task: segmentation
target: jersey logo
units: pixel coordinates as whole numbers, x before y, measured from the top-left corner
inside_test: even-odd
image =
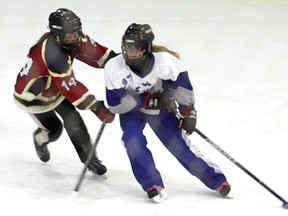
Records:
[[[146,92],[151,89],[152,84],[147,81],[144,83],[145,82],[139,83],[141,84],[136,87],[135,86],[135,90],[134,88],[135,92],[140,93],[140,94]]]
[[[148,82],[144,83],[142,81],[141,85],[145,86],[145,87],[153,85],[147,81]]]

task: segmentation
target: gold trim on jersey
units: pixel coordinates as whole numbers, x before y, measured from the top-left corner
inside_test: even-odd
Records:
[[[88,90],[86,93],[82,95],[82,97],[77,100],[75,100],[72,104],[76,107],[77,107],[82,104],[85,104],[86,101],[89,96],[93,96]],[[92,103],[90,103],[83,109],[81,110],[87,110],[97,101],[95,97],[91,102]]]
[[[56,97],[48,98],[51,100],[47,100],[47,98],[41,97],[35,97],[34,100],[30,101],[27,100],[20,95],[16,93],[14,93],[14,100],[17,105],[25,110],[29,113],[39,113],[54,109],[56,107],[66,98],[61,94],[60,93],[55,96]]]
[[[67,63],[69,66],[66,72],[62,73],[54,72],[49,69],[47,64],[45,56],[46,46],[48,39],[48,37],[43,43],[41,51],[42,58],[44,62],[49,73],[50,74],[54,77],[63,77],[70,76],[72,71],[72,63],[70,55],[67,55],[68,57]]]
[[[40,100],[47,101],[49,101],[49,98],[43,97],[41,97],[41,94],[37,95],[33,94],[30,90],[31,86],[37,81],[39,77],[37,78],[31,79],[27,84],[23,90],[21,94],[20,94],[16,92],[14,93],[18,96],[17,97],[22,99],[23,100],[27,101],[31,101],[35,99],[36,98]],[[47,77],[47,81],[45,85],[45,90],[49,89],[51,84],[52,79],[51,77]],[[51,98],[54,100],[54,97],[57,97],[57,95]]]

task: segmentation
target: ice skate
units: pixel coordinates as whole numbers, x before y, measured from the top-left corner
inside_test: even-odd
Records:
[[[231,185],[229,183],[225,182],[223,182],[217,189],[217,191],[221,196],[226,197],[229,193],[231,189]]]
[[[94,160],[93,160],[89,163],[87,167],[88,167],[88,170],[97,175],[102,176],[105,178],[107,177],[104,175],[107,171],[106,165],[105,167],[102,163],[103,162],[97,159],[96,159]]]
[[[48,162],[50,159],[50,153],[47,146],[48,142],[48,135],[44,133],[43,132],[39,127],[35,132],[34,130],[33,136],[34,144],[37,155],[41,161],[46,162]]]
[[[152,187],[147,190],[147,194],[149,198],[153,200],[155,203],[159,203],[163,201],[167,197],[167,193],[165,192],[164,188],[160,187],[162,186],[153,185]]]

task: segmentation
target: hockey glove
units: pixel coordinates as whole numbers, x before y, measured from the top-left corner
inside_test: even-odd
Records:
[[[102,121],[104,121],[105,118],[107,121],[107,123],[111,123],[114,120],[115,114],[110,111],[106,106],[105,108],[104,101],[102,101],[98,100],[93,106],[92,104],[91,111]]]
[[[173,98],[170,91],[166,91],[164,92],[156,92],[152,94],[153,93],[149,93],[151,92],[146,93],[146,97],[143,106],[143,108],[148,109],[160,109],[169,106],[173,100]]]
[[[192,133],[195,129],[196,128],[197,112],[194,107],[195,106],[191,106],[181,109],[179,109],[180,113],[180,114],[184,117],[179,119],[179,123],[178,126],[186,131],[188,135],[192,134]]]

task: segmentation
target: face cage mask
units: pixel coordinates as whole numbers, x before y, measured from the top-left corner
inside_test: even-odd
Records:
[[[147,45],[140,47],[136,47],[132,45],[132,47],[130,44],[126,44],[122,43],[121,48],[122,49],[122,53],[124,57],[126,64],[130,66],[136,66],[140,64],[144,61],[147,56],[149,52],[146,50],[148,50],[146,46]],[[133,58],[129,57],[128,52],[138,52],[142,52],[142,56],[140,56],[137,58]],[[145,50],[144,52],[142,51],[141,50],[141,49]],[[130,50],[130,51],[127,50],[131,49]],[[134,48],[134,51],[133,50]]]
[[[81,41],[83,37],[83,35],[82,31],[78,30],[78,37],[76,41],[72,43],[67,44],[64,40],[64,39],[66,35],[66,33],[70,33],[68,32],[64,32],[64,33],[62,32],[58,34],[54,34],[56,37],[56,39],[59,45],[60,45],[64,48],[68,50],[72,50],[76,48],[79,44]]]

